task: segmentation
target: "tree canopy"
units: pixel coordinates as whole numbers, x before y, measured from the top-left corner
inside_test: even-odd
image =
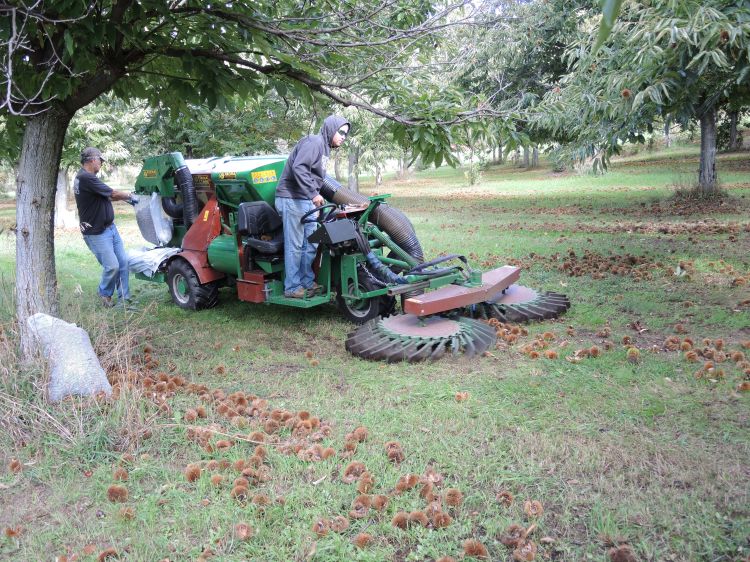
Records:
[[[560,80],[560,87],[549,90],[534,119],[535,125],[551,129],[574,140],[570,147],[571,153],[580,157],[613,154],[622,141],[639,140],[655,119],[669,114],[684,123],[693,118],[698,118],[732,101],[747,99],[750,83],[749,41],[750,37],[750,7],[745,3],[730,0],[686,1],[656,0],[626,3],[609,36],[598,50],[592,48],[595,42],[596,28],[590,24],[590,32],[568,47],[565,55],[571,70]]]

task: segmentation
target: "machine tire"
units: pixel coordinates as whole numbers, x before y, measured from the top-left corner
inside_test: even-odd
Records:
[[[182,309],[197,310],[212,308],[218,303],[218,287],[216,283],[201,284],[195,271],[191,265],[183,259],[177,258],[169,264],[167,272],[167,283],[173,302]]]
[[[393,297],[381,297],[347,303],[341,295],[342,290],[339,290],[336,299],[336,304],[340,311],[348,320],[356,324],[364,324],[370,320],[378,317],[384,313],[389,313],[392,311],[386,309],[386,304],[383,299]],[[361,291],[371,291],[377,288],[367,277],[362,271],[358,271],[358,286]]]

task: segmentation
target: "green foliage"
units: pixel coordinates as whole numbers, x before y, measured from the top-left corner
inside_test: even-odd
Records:
[[[599,31],[596,42],[593,48],[593,52],[596,52],[605,42],[611,33],[621,8],[622,0],[603,0],[602,5],[602,16],[599,27]]]
[[[477,104],[454,88],[433,83],[421,65],[442,46],[441,30],[459,10],[469,20],[473,9],[431,0],[372,3],[361,0],[344,5],[336,2],[306,5],[302,18],[295,0],[250,2],[237,0],[229,4],[165,3],[161,0],[146,0],[137,3],[101,2],[92,5],[78,2],[56,3],[53,8],[43,4],[35,11],[18,8],[0,22],[0,36],[8,37],[18,29],[16,49],[9,47],[6,57],[14,72],[0,77],[0,90],[14,92],[0,101],[3,114],[27,116],[55,104],[72,113],[107,91],[126,103],[143,100],[158,110],[157,122],[168,114],[175,137],[159,144],[196,144],[196,153],[250,152],[267,150],[273,121],[279,119],[278,104],[301,103],[309,108],[330,102],[358,107],[391,120],[390,128],[402,144],[429,163],[456,162],[451,155],[450,126],[476,112]],[[236,113],[238,123],[255,115],[257,128],[246,133],[246,142],[238,142],[231,119],[207,114],[215,110]],[[276,105],[265,118],[253,112],[264,104]],[[2,142],[18,149],[18,138],[7,135]],[[211,132],[232,134],[221,142],[211,139]],[[300,129],[294,125],[276,135],[285,138]],[[245,102],[254,107],[249,114]]]
[[[606,44],[596,52],[592,52],[593,33],[583,36],[581,40],[569,46],[566,55],[571,71],[561,79],[560,87],[547,92],[532,120],[535,126],[547,128],[574,142],[570,155],[584,146],[586,155],[603,151],[607,157],[615,153],[621,142],[643,142],[642,132],[659,117],[670,114],[679,122],[684,123],[713,107],[747,98],[750,66],[748,55],[750,32],[750,6],[728,0],[673,2],[665,0],[650,2],[629,2],[623,5],[623,12],[615,24]]]

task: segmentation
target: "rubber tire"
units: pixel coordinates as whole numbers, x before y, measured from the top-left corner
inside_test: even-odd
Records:
[[[167,272],[167,283],[173,302],[182,309],[199,310],[211,308],[218,304],[218,286],[214,283],[201,284],[193,267],[185,259],[177,258],[169,264]],[[179,286],[184,282],[184,293]]]
[[[384,307],[383,297],[373,298],[366,301],[360,301],[362,306],[353,308],[345,300],[341,295],[342,290],[339,290],[336,299],[336,305],[344,316],[351,322],[357,324],[364,324],[370,320],[378,317],[384,312],[391,312]],[[372,283],[361,271],[358,271],[358,283],[360,291],[371,291],[377,288]]]

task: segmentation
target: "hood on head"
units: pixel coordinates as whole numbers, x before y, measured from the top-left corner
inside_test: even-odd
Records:
[[[330,149],[333,137],[338,130],[340,128],[344,125],[351,127],[350,123],[343,117],[335,115],[331,115],[325,119],[321,128],[320,133],[326,141],[326,147]]]

